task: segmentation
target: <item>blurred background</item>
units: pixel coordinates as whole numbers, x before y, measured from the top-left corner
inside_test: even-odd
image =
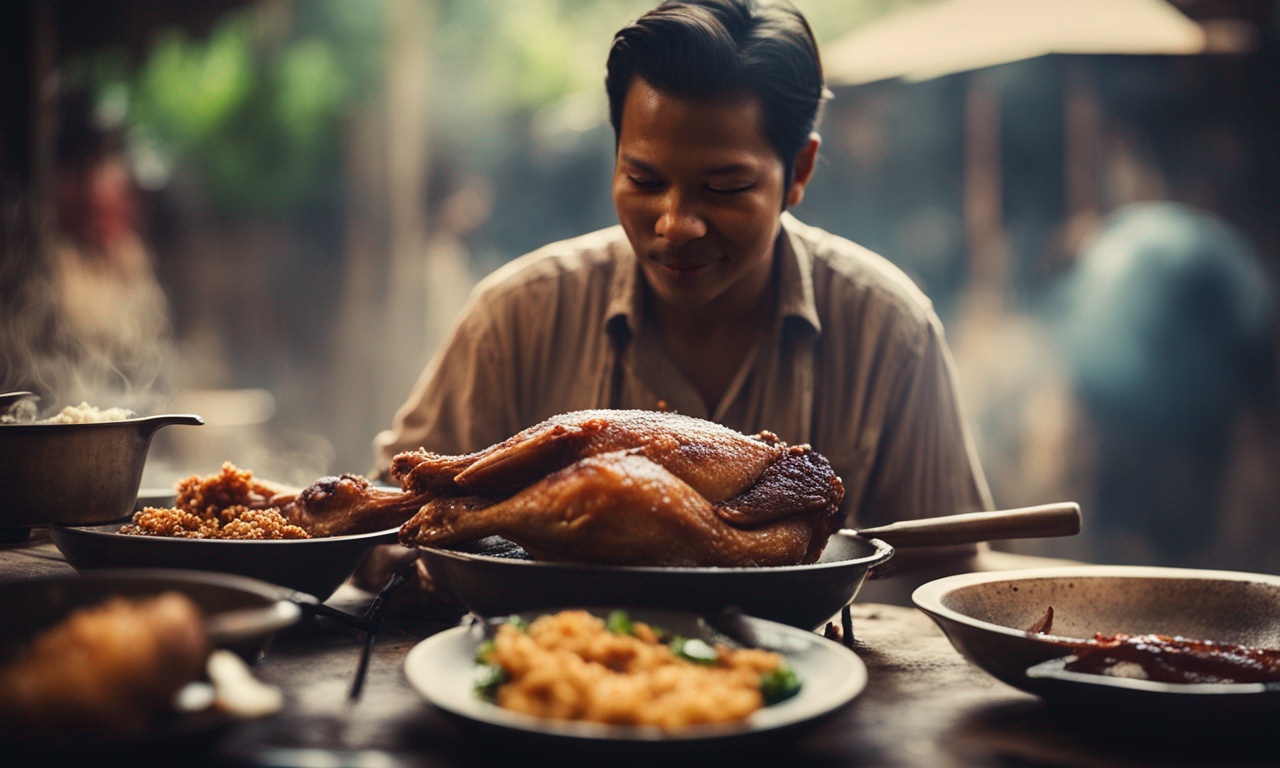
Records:
[[[159,433],[143,484],[158,487],[231,461],[266,478],[301,485],[327,473],[368,471],[373,434],[386,427],[478,278],[540,244],[615,223],[609,190],[613,147],[601,81],[612,32],[653,5],[647,0],[118,0],[11,0],[0,7],[0,390],[33,389],[49,410],[76,403],[203,415],[207,426]],[[1280,6],[1264,0],[795,0],[818,34],[833,97],[824,114],[822,164],[797,216],[877,250],[908,272],[934,301],[947,328],[980,451],[999,507],[1079,500],[1086,530],[1078,539],[1017,545],[1017,551],[1114,562],[1280,571],[1280,429],[1277,414],[1275,271],[1280,255]]]

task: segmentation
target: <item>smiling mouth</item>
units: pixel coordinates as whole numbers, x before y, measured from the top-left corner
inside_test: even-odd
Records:
[[[659,266],[668,274],[678,277],[689,277],[700,274],[710,268],[711,264],[683,265],[672,265],[659,262]]]
[[[699,254],[687,253],[684,258],[674,254],[655,254],[651,257],[653,261],[661,270],[663,274],[675,279],[691,279],[703,274],[711,269],[719,260],[714,254],[706,253]]]

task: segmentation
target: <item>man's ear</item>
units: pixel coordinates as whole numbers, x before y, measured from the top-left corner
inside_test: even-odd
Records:
[[[817,154],[821,143],[821,137],[816,133],[811,133],[808,142],[795,156],[793,166],[793,178],[791,186],[787,194],[785,204],[787,208],[797,206],[803,199],[805,190],[815,170]]]

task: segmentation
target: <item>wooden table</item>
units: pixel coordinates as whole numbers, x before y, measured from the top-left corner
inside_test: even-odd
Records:
[[[963,660],[931,621],[911,607],[862,601],[878,590],[871,584],[853,608],[854,648],[869,668],[869,687],[852,705],[781,744],[756,748],[746,755],[716,754],[709,764],[824,766],[997,766],[1280,765],[1280,743],[1267,736],[1224,743],[1192,725],[1136,734],[1123,722],[1110,729],[1062,715],[1035,697],[1001,683]],[[214,765],[315,766],[414,766],[575,764],[575,753],[521,753],[524,746],[474,734],[429,706],[409,687],[402,669],[405,654],[422,639],[451,625],[450,621],[392,618],[382,627],[360,699],[347,699],[364,643],[362,634],[333,621],[312,619],[280,634],[254,670],[259,678],[284,690],[287,702],[283,712],[265,720],[239,723],[199,740],[148,753],[94,756],[95,764],[146,765]],[[0,579],[72,571],[52,544],[38,533],[30,542],[0,546]],[[346,612],[361,613],[372,596],[346,585],[328,603]],[[579,756],[591,764],[654,764],[656,759],[643,755],[613,755],[607,761]],[[49,754],[5,755],[5,764],[52,764]],[[708,755],[689,755],[690,761],[708,765]],[[661,757],[662,765],[682,761],[668,754]],[[1143,713],[1134,712],[1132,724],[1142,723]]]

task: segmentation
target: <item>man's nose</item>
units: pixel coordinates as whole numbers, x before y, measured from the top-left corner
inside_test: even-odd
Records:
[[[706,234],[707,228],[703,218],[690,206],[675,195],[669,195],[663,201],[663,207],[655,226],[655,233],[674,245],[680,245],[702,237]]]

